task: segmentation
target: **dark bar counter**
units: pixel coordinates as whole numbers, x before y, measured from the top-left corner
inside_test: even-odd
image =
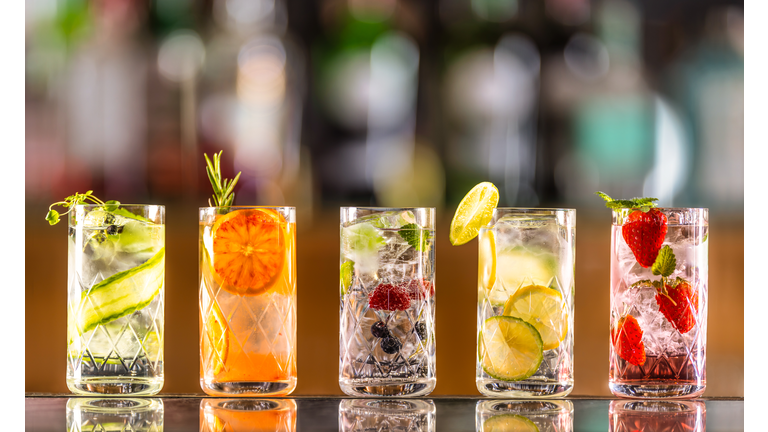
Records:
[[[661,401],[586,397],[530,401],[492,399],[479,397],[434,397],[403,399],[358,399],[334,397],[252,398],[209,398],[202,395],[162,395],[152,398],[97,398],[28,393],[25,399],[26,431],[132,430],[141,431],[192,431],[196,430],[229,431],[263,430],[288,431],[478,431],[501,425],[493,430],[569,431],[650,431],[654,430],[723,432],[744,430],[744,398],[706,398],[690,400],[665,400]]]

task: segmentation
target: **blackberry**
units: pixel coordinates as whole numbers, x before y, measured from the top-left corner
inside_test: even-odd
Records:
[[[390,336],[390,333],[385,323],[381,321],[378,321],[371,326],[371,332],[374,337],[379,338],[386,338]]]
[[[110,235],[114,235],[118,233],[119,231],[119,230],[118,226],[114,225],[111,225],[107,228],[106,232]]]
[[[380,345],[383,351],[388,354],[394,354],[398,352],[402,346],[401,342],[395,337],[389,336],[390,337],[383,338]]]
[[[419,337],[420,340],[425,341],[427,338],[427,333],[426,324],[423,322],[417,322],[414,327],[415,332],[416,332]]]

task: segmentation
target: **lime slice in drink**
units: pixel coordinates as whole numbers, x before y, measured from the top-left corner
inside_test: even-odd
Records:
[[[164,257],[165,251],[163,247],[150,259],[142,264],[122,272],[117,273],[95,285],[81,298],[76,317],[77,326],[80,332],[85,333],[95,328],[97,325],[107,323],[130,314],[147,306],[158,293],[163,284],[164,278]]]
[[[379,229],[369,223],[359,223],[342,229],[341,240],[343,253],[346,258],[354,261],[355,268],[359,271],[365,273],[375,273],[378,268],[378,252],[386,243],[386,242]]]
[[[504,315],[520,318],[536,327],[543,342],[543,350],[556,349],[564,339],[568,330],[568,315],[562,295],[559,291],[547,287],[536,285],[530,285],[518,290],[505,304]]]
[[[532,284],[538,285],[547,286],[556,274],[557,268],[557,261],[554,255],[546,251],[540,252],[534,249],[519,246],[499,251],[497,258],[498,278],[509,295],[514,294],[520,287]]]
[[[483,370],[493,378],[505,381],[514,381],[526,379],[534,374],[539,367],[543,359],[543,343],[540,335],[534,326],[518,318],[503,316],[494,316],[485,320],[479,336],[478,347],[478,354]]]
[[[345,261],[340,267],[340,276],[341,294],[343,295],[347,293],[350,288],[352,284],[353,277],[354,261]]]
[[[490,182],[482,182],[471,189],[464,197],[459,204],[452,220],[450,227],[449,239],[452,245],[461,245],[468,242],[477,236],[480,228],[487,225],[491,220],[493,212],[497,205],[499,200],[499,193],[496,187]]]
[[[488,418],[483,424],[482,431],[485,432],[539,432],[539,428],[532,422],[523,416],[510,414],[505,414],[503,415],[499,415]]]

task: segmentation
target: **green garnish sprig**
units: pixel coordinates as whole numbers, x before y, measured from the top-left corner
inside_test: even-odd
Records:
[[[638,209],[646,214],[651,208],[658,206],[657,205],[658,198],[634,198],[626,200],[619,200],[613,199],[609,196],[601,191],[595,193],[606,201],[606,207],[610,209]]]
[[[206,171],[212,186],[214,192],[212,197],[213,204],[209,198],[209,206],[216,207],[227,207],[232,205],[234,198],[234,188],[242,172],[238,173],[234,179],[230,180],[226,179],[222,179],[220,163],[221,157],[223,150],[217,154],[213,153],[213,163],[205,153],[204,155],[206,162]]]
[[[427,231],[421,229],[420,225],[413,223],[405,224],[398,230],[398,234],[412,247],[421,252],[426,251],[427,247],[427,241],[431,238],[431,234]]]
[[[65,200],[54,203],[49,206],[49,210],[45,218],[51,226],[58,223],[61,216],[64,216],[71,212],[73,208],[77,205],[83,204],[89,201],[102,207],[106,211],[114,211],[119,207],[120,202],[115,200],[103,201],[93,195],[93,191],[91,189],[85,193],[76,193],[66,198]],[[68,209],[65,213],[60,213],[52,208],[55,206],[61,206]]]

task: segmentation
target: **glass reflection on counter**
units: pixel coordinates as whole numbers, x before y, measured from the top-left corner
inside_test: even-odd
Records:
[[[104,398],[71,398],[67,400],[66,411],[67,432],[75,432],[98,431],[102,432],[117,431],[139,431],[156,432],[163,431],[164,407],[162,400],[153,398],[136,398],[126,399]]]
[[[610,402],[609,413],[610,432],[651,432],[675,432],[679,431],[702,432],[706,430],[706,409],[704,403],[692,401],[622,401],[618,400]]]
[[[478,401],[476,408],[476,432],[524,431],[557,432],[573,431],[573,405],[570,401],[564,400],[538,401],[530,400],[490,400],[486,401]]]
[[[253,431],[288,432],[294,432],[296,428],[297,409],[295,401],[288,399],[202,399],[200,405],[200,432],[230,432]]]
[[[383,400],[361,399],[346,399],[339,402],[339,432],[359,432],[373,430],[380,432],[406,431],[411,432],[435,432],[436,410],[434,403],[430,400]]]

